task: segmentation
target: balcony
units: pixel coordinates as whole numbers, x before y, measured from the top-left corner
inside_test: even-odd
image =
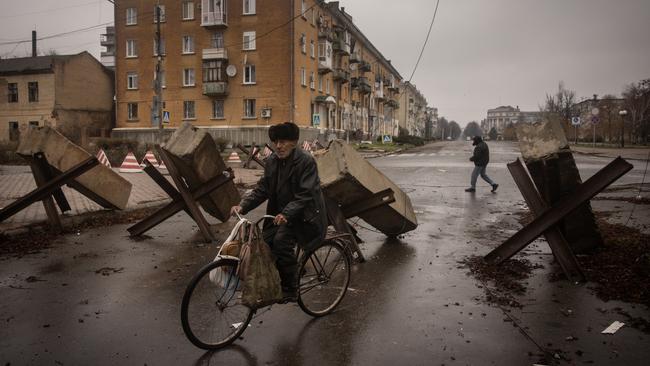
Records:
[[[345,42],[345,41],[341,39],[338,39],[333,42],[333,49],[335,53],[337,53],[345,55],[349,55],[350,53],[350,45],[346,43]]]
[[[115,56],[116,55],[103,52],[102,52],[100,56],[100,61],[105,67],[114,68],[115,66]]]
[[[394,109],[399,109],[399,103],[396,99],[390,98],[386,100],[385,104],[390,107]]]
[[[332,41],[333,39],[333,33],[331,28],[328,28],[322,27],[319,29],[318,38],[321,39],[325,39],[329,41]]]
[[[332,72],[332,69],[331,62],[328,63],[326,60],[321,59],[319,62],[318,69],[318,73],[321,74],[326,74]]]
[[[371,70],[371,66],[370,62],[366,61],[361,61],[359,67],[359,71],[364,72],[370,72]]]
[[[227,60],[228,58],[227,49],[223,48],[207,48],[202,50],[202,59],[205,60]]]
[[[350,77],[350,73],[347,71],[341,68],[333,70],[332,76],[333,80],[337,81],[341,81],[342,83],[346,83],[348,82]]]
[[[357,52],[353,52],[355,53],[351,53],[349,57],[349,62],[350,64],[357,63],[361,62],[361,58]]]
[[[228,90],[227,86],[228,86],[227,82],[203,82],[203,94],[207,96],[224,96],[228,95]]]
[[[352,78],[352,86],[353,88],[358,90],[360,94],[369,94],[371,91],[371,86],[368,81],[366,77],[360,77],[356,78]]]
[[[203,12],[202,17],[201,26],[206,27],[228,27],[226,13],[222,12]]]
[[[115,45],[115,35],[113,34],[101,34],[100,37],[100,45],[106,47]]]

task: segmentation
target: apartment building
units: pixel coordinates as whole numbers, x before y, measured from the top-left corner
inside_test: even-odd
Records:
[[[400,94],[401,98],[400,102],[405,106],[399,112],[399,127],[407,131],[409,135],[423,137],[425,137],[426,132],[427,110],[427,103],[426,99],[413,83],[403,82],[400,86]]]
[[[115,26],[107,26],[105,33],[100,35],[100,45],[106,49],[100,52],[100,62],[106,67],[112,70],[115,70],[115,55],[116,51],[115,32]]]
[[[83,137],[88,135],[95,136],[107,135],[113,125],[113,73],[102,65],[87,51],[74,55],[40,56],[0,60],[0,140],[18,141],[20,134],[28,128],[46,125],[55,128],[74,141],[81,142]]]
[[[353,133],[362,137],[396,131],[400,74],[354,24],[352,18],[338,3],[315,0],[280,0],[274,1],[232,0],[160,1],[160,23],[156,16],[156,0],[121,0],[115,6],[117,128],[113,132],[114,136],[153,140],[158,130],[157,122],[152,113],[155,82],[162,84],[163,125],[171,130],[185,122],[207,129],[214,136],[224,137],[234,142],[252,143],[266,141],[266,129],[270,125],[291,120],[302,128],[302,138],[329,138]],[[159,81],[155,77],[156,64],[160,61],[162,68]],[[155,34],[160,27],[160,42]]]

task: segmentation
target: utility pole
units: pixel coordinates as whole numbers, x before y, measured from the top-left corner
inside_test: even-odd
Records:
[[[156,16],[156,45],[157,61],[155,69],[154,94],[152,106],[152,111],[154,123],[157,123],[159,134],[159,142],[162,143],[163,137],[163,127],[162,104],[162,55],[161,32],[160,28],[161,26],[161,20],[160,1],[158,0],[156,7],[155,18]]]

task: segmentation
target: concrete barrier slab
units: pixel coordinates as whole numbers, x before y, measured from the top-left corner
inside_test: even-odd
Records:
[[[196,128],[189,124],[183,124],[162,147],[169,155],[177,168],[192,190],[214,177],[221,174],[226,170],[226,166],[213,139],[205,130]],[[231,181],[199,201],[201,205],[208,213],[221,221],[228,221],[229,213],[231,207],[238,204],[240,200],[240,195],[233,181]]]
[[[417,226],[417,220],[409,197],[395,184],[365,159],[351,146],[340,140],[333,140],[327,150],[318,151],[315,155],[324,194],[343,206],[352,204],[368,197],[372,194],[390,188],[394,191],[395,202],[360,215],[362,219],[385,234],[391,236],[414,230]]]
[[[45,126],[36,128],[31,128],[21,135],[17,153],[24,156],[32,156],[38,153],[43,153],[49,164],[58,170],[63,172],[93,156],[79,146],[73,143],[54,129]],[[109,168],[103,165],[98,165],[73,180],[80,185],[74,188],[93,199],[92,194],[97,195],[97,202],[108,209],[111,205],[120,209],[126,208],[132,187],[131,183]]]

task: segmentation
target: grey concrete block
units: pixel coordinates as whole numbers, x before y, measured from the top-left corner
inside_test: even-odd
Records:
[[[324,194],[343,206],[353,203],[390,187],[395,193],[395,202],[391,204],[361,215],[362,219],[385,234],[391,236],[414,230],[417,226],[417,220],[409,197],[396,185],[359,154],[353,147],[340,140],[333,140],[327,150],[320,151],[315,157],[318,165],[318,169]]]
[[[205,130],[196,128],[189,124],[184,124],[178,128],[162,148],[168,153],[191,189],[222,173],[227,168],[213,139]],[[240,200],[240,195],[232,180],[209,195],[200,200],[200,204],[208,213],[221,221],[228,221],[229,213],[231,207],[238,204]]]
[[[38,153],[43,153],[50,165],[63,172],[93,156],[79,146],[73,143],[57,131],[47,126],[45,127],[31,128],[21,135],[17,153],[26,156],[31,156]],[[120,209],[126,208],[132,187],[131,183],[109,168],[100,164],[75,179],[84,188],[95,194],[100,198]]]
[[[516,129],[517,137],[522,155],[525,160],[534,159],[540,159],[544,157],[555,153],[563,149],[568,148],[568,141],[563,130],[558,121],[554,120],[539,124],[534,124],[518,123]]]

